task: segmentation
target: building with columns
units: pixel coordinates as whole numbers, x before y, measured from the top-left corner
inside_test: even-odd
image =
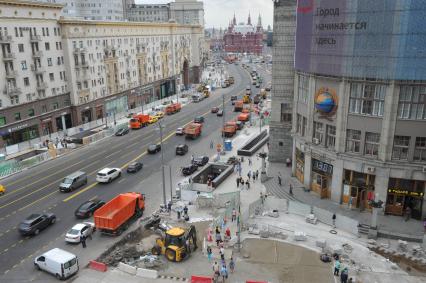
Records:
[[[63,5],[48,3],[12,0],[0,0],[0,7],[3,16],[0,20],[0,35],[1,59],[4,66],[0,71],[0,147],[22,142],[98,119],[102,119],[110,115],[138,107],[143,104],[175,94],[178,85],[198,82],[206,50],[203,27],[196,25],[182,25],[175,23],[155,23],[96,21],[60,17]]]
[[[292,133],[293,137],[293,173],[305,187],[310,189],[321,198],[328,198],[338,203],[347,204],[354,208],[370,210],[371,201],[383,201],[385,213],[402,216],[408,206],[414,219],[423,219],[426,215],[425,194],[426,174],[426,87],[425,56],[426,26],[422,24],[426,15],[426,6],[413,0],[409,6],[405,1],[381,1],[364,2],[362,7],[351,1],[353,5],[348,5],[343,1],[300,1],[297,10],[297,19],[293,113]],[[274,51],[283,39],[276,31],[284,27],[274,25]],[[274,66],[278,62],[274,52]],[[281,8],[276,2],[275,8]],[[275,130],[271,125],[271,134]]]

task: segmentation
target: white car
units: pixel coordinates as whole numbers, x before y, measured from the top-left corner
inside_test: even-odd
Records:
[[[121,176],[121,169],[119,168],[104,168],[98,172],[96,177],[96,181],[100,183],[109,183],[113,180]]]
[[[81,239],[81,237],[83,234],[86,238],[93,234],[96,228],[95,227],[94,223],[90,222],[82,222],[84,223],[79,223],[75,225],[66,233],[65,237],[65,241],[69,243],[80,243]]]
[[[184,129],[181,127],[180,127],[176,129],[176,135],[181,136],[179,135],[184,135]]]

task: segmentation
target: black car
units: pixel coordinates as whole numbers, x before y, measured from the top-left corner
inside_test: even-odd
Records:
[[[132,162],[132,164],[131,162],[127,168],[127,172],[130,173],[135,173],[142,169],[143,168],[143,164],[140,162]]]
[[[226,163],[226,164],[230,165],[237,164],[238,160],[237,157],[233,156],[232,156],[230,157],[229,157]]]
[[[265,91],[269,91],[267,92],[271,91],[271,87],[267,87],[266,86]]]
[[[201,156],[194,158],[193,162],[191,163],[201,167],[202,166],[203,166],[208,163],[209,159],[209,157],[205,156]]]
[[[199,116],[194,118],[194,123],[200,123],[198,124],[204,123],[204,117],[203,116]]]
[[[216,113],[220,110],[219,109],[218,107],[214,107],[211,109],[211,113]]]
[[[44,229],[50,225],[55,223],[56,221],[56,216],[52,213],[47,213],[45,214],[32,214],[25,219],[25,220],[20,223],[18,229],[21,235],[25,236],[30,235],[38,235],[40,231]]]
[[[188,151],[188,145],[184,144],[180,144],[176,146],[176,155],[185,155]]]
[[[238,96],[234,96],[236,95],[232,96],[231,97],[231,104],[234,105],[236,100],[238,100]]]
[[[83,203],[76,209],[75,213],[74,213],[76,218],[82,219],[91,217],[96,210],[104,205],[105,203],[104,201],[97,199],[93,199],[95,200],[90,200]]]
[[[253,100],[254,105],[255,104],[259,104],[260,102],[260,95],[256,95]]]
[[[198,167],[197,165],[193,164],[186,166],[182,168],[182,173],[185,177],[186,176],[190,175],[196,171],[197,171]]]
[[[149,152],[147,153],[154,154],[158,152],[161,151],[161,145],[159,144],[152,144],[150,145],[149,146],[147,151]]]
[[[125,135],[129,133],[129,128],[122,128],[118,130],[115,134],[115,136],[121,136]]]
[[[220,110],[215,114],[219,117],[223,116],[223,110],[221,110],[223,109]]]

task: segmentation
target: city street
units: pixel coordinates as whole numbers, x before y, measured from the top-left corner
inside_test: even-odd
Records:
[[[8,193],[0,198],[0,224],[1,228],[0,241],[0,275],[9,282],[18,282],[28,280],[28,276],[34,276],[32,261],[37,255],[58,242],[66,249],[71,250],[79,249],[80,246],[67,246],[64,241],[64,233],[78,221],[74,217],[74,210],[83,202],[89,199],[98,198],[107,201],[121,192],[138,191],[146,194],[147,213],[157,209],[162,200],[161,171],[161,152],[154,155],[146,154],[146,148],[150,144],[159,142],[159,127],[155,124],[143,129],[134,131],[122,137],[111,137],[76,151],[68,155],[46,163],[11,177],[2,181],[8,189]],[[229,101],[230,95],[240,94],[250,82],[247,72],[239,66],[229,65],[229,74],[235,76],[235,84],[229,88],[216,90],[211,97],[199,103],[195,103],[183,108],[181,112],[163,119],[165,129],[163,133],[164,143],[164,159],[166,164],[171,166],[174,188],[181,177],[179,167],[189,164],[191,154],[198,155],[205,154],[211,156],[214,152],[209,147],[210,141],[221,142],[220,131],[222,118],[210,113],[210,107],[222,105],[222,93],[225,94],[226,107],[225,116],[227,120],[236,115]],[[19,222],[32,213],[53,212],[59,220],[35,237],[21,237],[16,229]],[[206,119],[201,139],[187,141],[184,137],[174,136],[175,129],[189,122],[197,115],[204,115]],[[89,184],[71,193],[59,193],[58,186],[63,177],[78,170],[87,172]],[[105,167],[121,167],[123,171],[122,177],[106,185],[97,184],[95,180],[96,172]],[[128,163],[133,160],[141,160],[144,165],[143,171],[130,175],[125,172]],[[185,156],[175,157],[175,146],[181,143],[189,144],[189,152]],[[166,166],[166,192],[170,197],[169,168]],[[106,244],[112,242],[112,238],[102,237]]]

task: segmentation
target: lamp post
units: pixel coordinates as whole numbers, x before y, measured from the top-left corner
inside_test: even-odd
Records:
[[[164,156],[163,151],[164,153],[163,144],[163,139],[162,130],[163,126],[161,121],[158,121],[160,137],[161,152],[161,156],[162,174],[162,180],[163,198],[163,202],[165,207],[167,207],[166,196],[166,192],[165,177],[164,160]]]

